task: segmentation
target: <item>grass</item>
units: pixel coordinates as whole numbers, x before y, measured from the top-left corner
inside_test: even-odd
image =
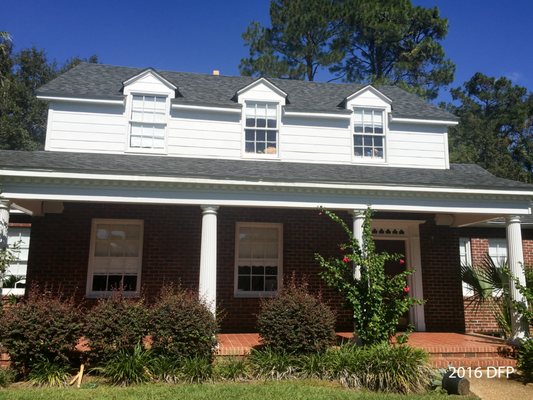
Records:
[[[8,389],[0,389],[0,400],[32,400],[36,399],[47,400],[83,400],[87,399],[108,400],[150,400],[154,399],[163,400],[171,399],[198,400],[208,399],[213,400],[257,400],[261,399],[298,400],[399,400],[411,399],[430,400],[450,400],[450,396],[434,393],[423,395],[398,395],[357,391],[342,388],[339,384],[312,380],[303,381],[263,382],[201,384],[165,385],[150,384],[128,387],[113,387],[101,385],[95,388],[89,388],[90,385],[83,385],[81,389],[67,388],[60,389],[44,388],[39,389],[22,387],[12,387]],[[461,400],[474,400],[474,397],[461,397]]]

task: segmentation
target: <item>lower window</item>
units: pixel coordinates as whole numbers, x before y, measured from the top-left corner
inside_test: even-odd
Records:
[[[241,297],[253,297],[275,295],[281,286],[282,266],[282,224],[264,223],[236,223],[236,242],[235,283],[235,295]]]
[[[138,294],[140,289],[140,279],[142,260],[143,220],[94,219],[92,224],[87,289],[87,295],[93,297],[106,296],[116,289],[132,294]]]

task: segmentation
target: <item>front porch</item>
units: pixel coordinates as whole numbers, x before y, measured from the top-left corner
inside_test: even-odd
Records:
[[[477,368],[508,366],[516,366],[516,360],[509,357],[510,347],[501,339],[483,335],[442,332],[414,332],[410,334],[408,344],[414,347],[424,349],[429,353],[431,365],[436,368],[446,368],[450,365],[454,367]],[[259,334],[253,333],[236,334],[232,333],[218,334],[219,345],[218,356],[244,356],[250,354],[250,350],[261,347]],[[337,343],[348,341],[354,336],[349,332],[337,332]]]

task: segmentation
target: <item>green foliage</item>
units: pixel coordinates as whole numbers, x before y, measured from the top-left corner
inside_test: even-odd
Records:
[[[199,357],[211,359],[215,349],[218,326],[215,318],[208,308],[199,300],[197,295],[192,292],[170,286],[164,286],[150,312],[150,333],[152,337],[152,348],[155,353],[176,358]]]
[[[257,22],[252,22],[242,36],[249,51],[249,57],[242,59],[239,68],[242,75],[253,76],[264,76],[314,80],[318,69],[330,66],[338,57],[337,53],[331,50],[330,45],[336,29],[335,15],[336,9],[335,2],[331,0],[272,0],[270,4],[270,11],[271,27],[263,27]]]
[[[258,331],[264,344],[277,352],[296,353],[306,353],[324,350],[334,342],[335,336],[335,315],[320,299],[315,297],[308,292],[306,283],[299,286],[294,279],[274,298],[262,300],[257,323]]]
[[[0,388],[4,388],[9,386],[10,384],[14,382],[15,378],[15,372],[10,368],[4,368],[0,367]]]
[[[75,348],[80,337],[82,324],[80,317],[81,313],[73,299],[63,299],[49,292],[41,292],[34,286],[29,292],[26,300],[15,305],[7,307],[3,310],[2,321],[0,325],[0,342],[10,356],[13,367],[24,376],[40,362],[51,362],[61,365],[69,365],[75,354]]]
[[[128,385],[144,383],[152,380],[152,374],[150,370],[153,362],[153,358],[151,350],[145,349],[138,343],[132,348],[124,348],[115,353],[111,358],[107,360],[103,366],[96,368],[102,375],[115,385],[127,386]]]
[[[202,383],[211,380],[213,373],[213,369],[212,365],[211,358],[197,356],[195,357],[188,357],[182,360],[181,371],[181,378],[184,382],[189,383]]]
[[[217,380],[228,381],[241,381],[247,379],[249,375],[248,366],[246,360],[242,358],[232,357],[222,357],[214,366],[214,370],[213,372],[214,376]]]
[[[347,0],[341,2],[340,20],[340,32],[333,45],[333,49],[342,52],[343,60],[332,68],[332,72],[340,74],[348,81],[365,82],[376,84],[393,83],[415,92],[427,98],[433,99],[437,97],[439,88],[449,84],[453,81],[455,66],[450,60],[446,59],[444,50],[440,42],[445,39],[448,29],[448,20],[440,17],[438,7],[426,8],[419,6],[413,6],[411,0]]]
[[[9,247],[0,248],[0,280],[3,280],[6,272],[10,265],[14,262],[18,260],[19,253],[20,249],[20,243],[17,242]]]
[[[76,57],[67,61],[64,65],[60,66],[54,61],[48,60],[44,50],[39,50],[34,47],[13,53],[13,42],[6,32],[0,32],[0,149],[25,150],[43,149],[46,130],[47,105],[35,97],[36,89],[53,79],[63,72],[78,64],[82,59]],[[91,62],[97,62],[96,56],[92,56],[86,61]]]
[[[355,323],[355,333],[363,345],[370,345],[389,341],[396,332],[401,317],[408,311],[410,306],[424,303],[408,295],[409,289],[406,282],[409,275],[413,273],[413,269],[408,269],[394,276],[386,276],[385,271],[385,263],[390,260],[404,263],[401,255],[384,252],[378,253],[372,238],[371,225],[371,209],[366,211],[363,227],[363,243],[359,243],[353,236],[352,232],[343,220],[331,211],[321,209],[323,213],[343,228],[348,240],[340,245],[341,250],[345,252],[343,256],[326,259],[318,253],[315,258],[323,268],[321,275],[328,285],[336,289],[343,295],[346,302],[353,311]],[[360,278],[356,277],[354,270],[357,266],[360,271]]]
[[[178,383],[180,378],[181,372],[181,360],[179,359],[168,357],[163,355],[159,355],[154,357],[151,370],[155,379],[161,382],[169,383],[173,384]]]
[[[90,359],[91,363],[96,365],[104,363],[110,359],[115,353],[123,351],[123,354],[131,353],[137,345],[142,343],[148,332],[149,311],[142,299],[130,299],[124,298],[120,292],[116,292],[109,298],[99,300],[97,304],[87,313],[83,335],[88,341]]]
[[[249,357],[253,376],[258,378],[279,380],[292,378],[297,374],[298,368],[298,358],[296,355],[283,352],[275,351],[271,348],[267,348],[259,350],[253,349]]]
[[[71,370],[70,366],[60,362],[48,360],[42,360],[34,364],[29,375],[29,381],[33,386],[46,387],[63,387],[67,385],[68,381],[71,376],[70,372]]]
[[[525,300],[525,302],[517,301],[513,301],[512,305],[523,317],[525,322],[529,323],[529,326],[533,326],[533,286],[532,273],[531,267],[524,267],[525,275],[526,285],[523,285],[521,281],[517,277],[513,277],[510,273],[510,278],[514,280],[515,286],[519,292]]]
[[[522,372],[523,376],[529,381],[533,381],[533,339],[529,339],[522,341],[521,345],[518,351],[518,360],[517,365],[518,369]]]
[[[464,163],[476,163],[498,176],[525,182],[533,182],[533,93],[529,93],[526,88],[514,84],[508,79],[503,77],[497,79],[478,72],[460,88],[456,88],[451,91],[455,103],[448,106],[449,111],[455,113],[460,119],[459,125],[449,128],[449,135],[450,161]]]

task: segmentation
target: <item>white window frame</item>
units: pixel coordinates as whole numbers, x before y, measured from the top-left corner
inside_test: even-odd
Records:
[[[140,227],[139,250],[138,260],[137,273],[136,291],[125,291],[121,293],[126,297],[136,297],[140,296],[143,252],[144,230],[144,221],[136,219],[100,219],[92,219],[91,227],[90,246],[87,274],[86,297],[91,298],[96,298],[109,297],[112,293],[112,291],[93,291],[92,288],[95,260],[96,230],[97,225],[102,224],[131,225],[137,225]]]
[[[240,298],[275,297],[282,288],[283,282],[283,223],[244,222],[237,222],[235,226],[235,244],[234,267],[234,296]],[[277,281],[277,291],[273,291],[269,292],[265,291],[242,291],[238,290],[238,278],[239,256],[239,245],[240,241],[239,239],[240,229],[244,227],[247,228],[276,228],[278,231],[278,258]]]
[[[464,264],[472,266],[472,262],[471,243],[470,238],[466,237],[459,237],[459,244],[460,258],[461,266]],[[473,295],[472,289],[464,282],[462,282],[463,293],[463,297],[469,297]]]
[[[248,99],[244,101],[242,109],[242,144],[241,153],[243,158],[277,159],[280,157],[280,145],[281,123],[281,106],[279,102],[275,101]],[[246,129],[273,131],[273,128],[251,128],[246,126],[246,112],[247,106],[252,103],[253,104],[260,104],[275,105],[276,109],[276,123],[277,127],[275,130],[277,131],[276,136],[276,153],[267,154],[246,152]]]
[[[127,126],[126,145],[126,151],[130,153],[167,154],[168,125],[170,113],[170,97],[168,94],[160,93],[138,92],[131,92],[128,97],[128,106],[126,112],[128,122]],[[138,123],[143,124],[140,122],[134,121],[132,117],[133,109],[133,96],[157,97],[161,97],[165,98],[165,121],[160,123],[153,123],[156,125],[160,125],[164,126],[164,140],[163,148],[153,148],[131,147],[131,133],[133,124]]]
[[[31,238],[31,226],[14,226],[12,227],[8,227],[8,247],[12,249],[15,244],[19,245],[18,250],[13,252],[17,259],[8,268],[5,273],[4,278],[7,278],[13,275],[22,277],[16,284],[26,284],[27,267],[29,250]],[[5,295],[23,296],[25,293],[25,287],[20,288],[15,286],[14,288],[4,288],[0,287],[0,294]],[[23,274],[13,274],[12,268],[14,264],[19,264],[25,270]],[[26,255],[26,257],[21,259],[21,253]],[[13,234],[16,231],[17,235]]]
[[[358,105],[353,107],[352,112],[352,117],[350,121],[351,149],[351,158],[354,163],[386,164],[387,162],[388,145],[387,141],[388,133],[388,116],[387,109],[384,107]],[[383,134],[355,133],[355,118],[357,110],[370,110],[382,112],[383,130]],[[365,157],[364,155],[360,157],[355,155],[354,149],[355,149],[355,135],[364,136],[378,136],[383,138],[383,157],[379,158]]]
[[[501,267],[503,264],[497,261],[498,259],[503,257],[505,263],[508,257],[507,240],[502,238],[488,238],[488,252],[489,256],[497,267]]]

